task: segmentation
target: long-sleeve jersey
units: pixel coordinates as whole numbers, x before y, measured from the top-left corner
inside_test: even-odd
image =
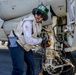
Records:
[[[22,28],[24,34],[24,38],[27,44],[32,45],[36,45],[41,43],[42,42],[42,38],[36,38],[32,37],[32,22],[30,21],[25,21]]]

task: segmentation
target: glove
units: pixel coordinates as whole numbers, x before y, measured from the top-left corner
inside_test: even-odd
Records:
[[[41,45],[44,49],[46,47],[46,43],[47,39],[46,37],[42,37],[42,41]]]

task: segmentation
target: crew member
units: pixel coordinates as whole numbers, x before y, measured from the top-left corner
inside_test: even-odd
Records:
[[[11,32],[11,33],[8,38],[8,48],[9,48],[12,61],[13,67],[12,75],[23,75],[24,61],[26,62],[27,66],[26,75],[35,75],[35,68],[34,57],[31,49],[32,47],[32,46],[36,45],[40,45],[42,41],[42,38],[41,37],[37,37],[40,35],[42,27],[42,21],[46,21],[48,18],[48,11],[49,11],[46,6],[45,6],[42,4],[40,5],[36,8],[34,8],[31,15],[27,17],[24,18]]]

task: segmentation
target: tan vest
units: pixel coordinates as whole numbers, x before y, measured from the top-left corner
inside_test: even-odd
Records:
[[[31,20],[32,22],[33,28],[33,32],[32,37],[36,37],[38,36],[36,35],[41,33],[42,26],[40,22],[39,24],[37,23],[36,22],[33,15],[29,16],[28,18],[24,18],[23,21],[22,21],[13,29],[15,34],[18,38],[17,42],[27,51],[29,51],[32,47],[32,45],[26,44],[26,40],[24,39],[24,35],[22,35],[22,27],[24,22],[28,20]]]

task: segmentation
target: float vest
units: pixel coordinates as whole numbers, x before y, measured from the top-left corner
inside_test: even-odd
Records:
[[[18,40],[17,41],[20,46],[21,44],[21,48],[22,47],[27,51],[29,51],[32,47],[32,45],[27,44],[25,38],[24,40],[24,35],[21,33],[23,33],[22,29],[23,23],[26,21],[30,21],[28,20],[32,21],[33,28],[32,26],[32,28],[33,32],[32,37],[37,37],[37,34],[41,33],[42,26],[41,23],[36,23],[35,19],[33,15],[32,15],[28,17],[26,17],[21,21],[20,22],[13,30],[15,35],[17,36]],[[38,33],[37,31],[38,29]]]

